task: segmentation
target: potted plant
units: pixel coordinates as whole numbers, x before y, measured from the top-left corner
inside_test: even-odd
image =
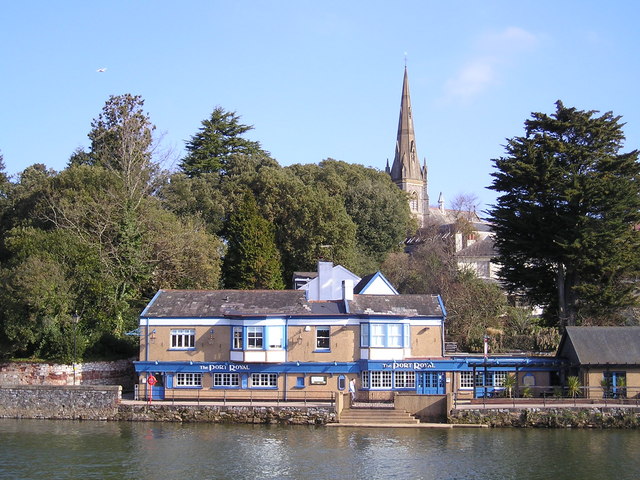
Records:
[[[581,391],[581,386],[580,382],[579,377],[575,376],[571,376],[567,378],[567,396],[572,397],[570,398],[575,398],[580,395]]]

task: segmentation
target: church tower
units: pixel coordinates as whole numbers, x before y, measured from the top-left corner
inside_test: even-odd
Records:
[[[429,203],[427,189],[427,173],[426,160],[421,168],[416,147],[412,113],[411,107],[407,67],[405,66],[399,119],[394,161],[390,170],[387,162],[386,172],[390,174],[392,181],[402,190],[408,193],[410,209],[412,213],[417,219],[420,227],[424,226],[426,218],[429,214]]]

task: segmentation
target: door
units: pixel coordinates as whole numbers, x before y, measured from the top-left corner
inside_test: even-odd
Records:
[[[417,393],[423,395],[443,395],[445,392],[445,372],[417,372]]]

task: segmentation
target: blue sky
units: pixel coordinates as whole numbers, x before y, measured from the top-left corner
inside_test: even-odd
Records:
[[[637,148],[640,142],[639,51],[640,1],[520,1],[275,1],[32,1],[4,1],[0,15],[0,148],[9,174],[13,175],[36,162],[61,171],[76,147],[87,147],[91,120],[97,117],[109,95],[140,94],[159,134],[167,168],[175,168],[189,139],[216,106],[237,112],[245,123],[255,126],[249,137],[260,142],[281,165],[316,163],[328,157],[382,169],[393,158],[405,55],[408,66],[418,154],[428,161],[430,203],[435,203],[441,191],[448,201],[460,194],[476,194],[483,209],[496,198],[486,187],[491,183],[492,159],[503,154],[505,139],[523,134],[523,122],[534,111],[553,113],[556,99],[583,110],[613,111],[625,121],[626,151]]]

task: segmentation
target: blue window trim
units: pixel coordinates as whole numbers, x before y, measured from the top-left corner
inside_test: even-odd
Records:
[[[292,388],[299,389],[304,389],[305,387],[305,376],[300,376],[296,377],[296,385]]]

